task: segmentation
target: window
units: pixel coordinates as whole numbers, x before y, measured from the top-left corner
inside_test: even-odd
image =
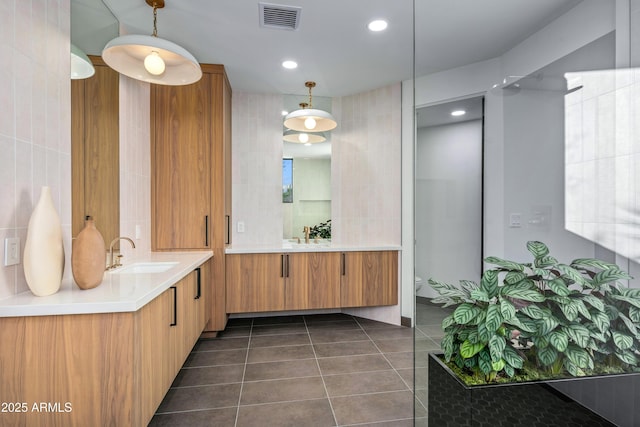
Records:
[[[283,203],[293,203],[293,159],[283,159],[282,174],[282,191]]]

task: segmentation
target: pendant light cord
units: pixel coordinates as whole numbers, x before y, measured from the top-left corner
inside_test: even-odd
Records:
[[[153,8],[153,31],[152,35],[153,37],[157,37],[157,6],[155,2],[154,1]]]

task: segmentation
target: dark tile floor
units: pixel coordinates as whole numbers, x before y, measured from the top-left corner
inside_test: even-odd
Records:
[[[199,340],[152,420],[150,426],[280,427],[351,426],[401,427],[414,425],[414,401],[416,420],[426,420],[425,398],[426,394],[426,352],[438,349],[439,345],[419,328],[405,328],[341,314],[233,319],[219,338]],[[439,324],[436,316],[418,312],[418,318],[426,331],[434,332],[428,327]],[[416,373],[417,399],[413,394],[414,332],[416,353],[419,357]]]

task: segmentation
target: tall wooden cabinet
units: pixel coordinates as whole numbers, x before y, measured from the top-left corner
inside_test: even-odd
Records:
[[[206,331],[219,331],[224,329],[227,318],[225,307],[225,246],[230,243],[229,220],[231,213],[231,89],[223,65],[201,64],[203,75],[201,80],[195,84],[183,86],[151,85],[151,148],[152,170],[152,249],[158,251],[211,249],[215,255],[207,285],[210,289],[208,306],[210,319]]]
[[[90,56],[91,61],[94,65],[95,73],[91,78],[71,81],[71,113],[72,189],[72,235],[77,236],[84,226],[85,215],[92,216],[107,245],[119,234],[120,219],[119,188],[119,74],[104,63],[100,57]]]

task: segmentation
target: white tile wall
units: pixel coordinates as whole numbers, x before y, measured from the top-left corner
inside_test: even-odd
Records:
[[[0,254],[0,298],[6,297],[27,290],[22,264],[4,267],[4,237],[20,237],[23,249],[29,217],[43,185],[50,186],[56,207],[61,218],[67,261],[64,276],[70,277],[69,259],[70,253],[71,207],[70,104],[70,69],[69,52],[70,0],[3,0],[0,4],[0,56],[3,62],[0,71],[0,176]]]
[[[120,104],[120,215],[120,235],[128,237],[135,241],[136,247],[134,252],[127,243],[123,243],[119,246],[124,257],[151,251],[150,196],[151,181],[150,168],[150,84],[138,81],[121,75],[119,96]],[[140,238],[136,239],[136,226],[140,228]]]
[[[281,114],[283,102],[282,95],[258,94],[234,92],[232,101],[232,241],[234,246],[281,245],[283,233],[283,212],[281,191],[282,149],[282,118]],[[245,222],[245,233],[237,233],[237,221]]]
[[[339,244],[368,246],[401,244],[401,84],[395,84],[367,92],[333,99],[332,112],[339,124],[332,136],[332,240]]]

